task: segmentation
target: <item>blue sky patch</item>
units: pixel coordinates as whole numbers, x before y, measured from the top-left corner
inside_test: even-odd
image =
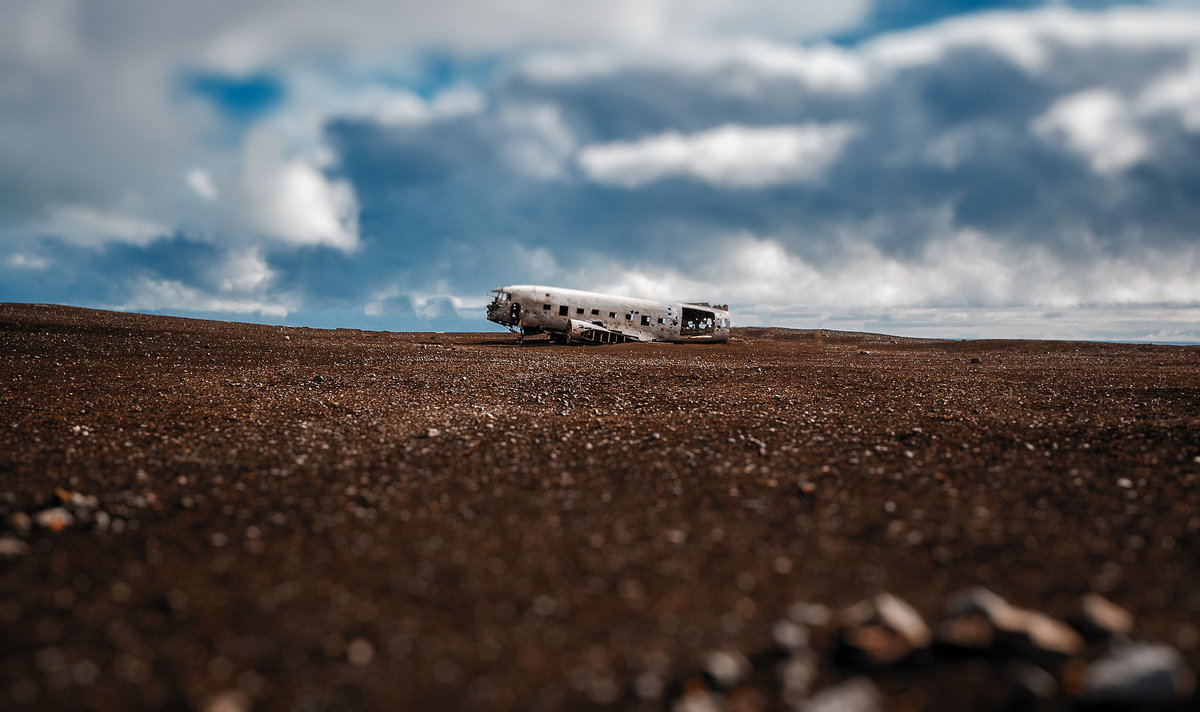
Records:
[[[191,92],[208,100],[227,117],[239,121],[247,122],[260,118],[279,107],[286,97],[286,89],[281,80],[271,75],[263,73],[240,77],[216,73],[197,73],[190,76],[185,83]]]

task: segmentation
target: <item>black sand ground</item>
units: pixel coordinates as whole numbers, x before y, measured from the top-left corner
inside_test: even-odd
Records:
[[[946,342],[839,333],[743,329],[726,345],[517,346],[506,335],[382,333],[279,328],[24,305],[0,305],[0,531],[9,555],[0,558],[0,706],[51,709],[215,708],[298,709],[543,709],[610,705],[661,709],[655,689],[692,674],[708,650],[763,650],[770,626],[799,600],[837,608],[883,589],[902,596],[933,622],[949,593],[983,583],[1016,603],[1066,617],[1086,592],[1100,592],[1133,613],[1139,636],[1177,646],[1194,669],[1200,664],[1200,348],[1031,341]],[[1007,700],[1000,662],[984,659],[945,660],[874,675],[893,709],[996,709]],[[823,655],[821,685],[849,674]],[[765,679],[760,702],[780,704]]]

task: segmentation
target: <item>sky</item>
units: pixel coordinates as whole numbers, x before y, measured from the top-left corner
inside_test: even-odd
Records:
[[[342,0],[218,0],[184,4],[139,0],[4,0],[0,14],[0,302],[32,302],[278,324],[389,330],[488,331],[483,308],[496,286],[535,283],[669,300],[730,303],[733,324],[855,330],[951,338],[1041,338],[1200,343],[1200,2],[956,2],[952,0],[574,0]]]

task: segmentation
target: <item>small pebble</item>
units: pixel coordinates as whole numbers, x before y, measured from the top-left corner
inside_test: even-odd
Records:
[[[1133,704],[1146,704],[1178,701],[1190,697],[1196,689],[1195,675],[1176,650],[1168,646],[1148,643],[1131,643],[1117,647],[1107,655],[1088,666],[1085,671],[1083,694],[1085,699],[1095,702]]]
[[[1007,670],[1009,679],[1013,686],[1013,704],[1009,706],[1014,709],[1026,709],[1032,701],[1051,699],[1058,692],[1058,683],[1052,675],[1042,668],[1034,664],[1022,661],[1016,661]]]
[[[356,638],[347,645],[347,658],[351,664],[358,666],[365,666],[371,663],[374,657],[374,647],[369,641],[364,638]]]
[[[895,663],[928,646],[932,639],[932,633],[920,615],[910,604],[891,594],[884,592],[846,608],[841,615],[843,625],[840,637],[842,644],[869,663],[885,665]]]
[[[784,702],[793,707],[807,699],[811,691],[812,684],[816,679],[818,671],[818,666],[816,653],[810,649],[803,649],[778,664],[776,671],[781,685]]]
[[[660,698],[663,692],[664,686],[661,678],[655,673],[651,671],[646,671],[638,675],[634,684],[635,691],[639,698],[645,700],[654,700]]]
[[[28,553],[29,548],[27,543],[15,537],[9,536],[0,537],[0,557],[5,558],[13,558],[24,555]]]
[[[65,509],[61,507],[57,507],[41,511],[34,515],[34,520],[38,526],[57,532],[61,531],[74,523],[74,519],[70,513]]]
[[[1133,631],[1134,623],[1132,615],[1123,608],[1096,593],[1089,593],[1083,597],[1077,619],[1080,628],[1086,633],[1097,633],[1103,636],[1129,636]]]
[[[236,690],[226,690],[217,693],[210,698],[203,707],[203,712],[249,712],[251,703],[244,693]]]
[[[681,692],[671,705],[672,712],[718,712],[722,709],[720,696],[713,693],[703,681],[697,678],[693,678],[685,681]]]
[[[743,680],[753,670],[749,661],[741,652],[719,650],[711,652],[705,659],[704,666],[705,675],[715,689],[720,690],[730,689]]]
[[[872,681],[862,676],[852,678],[833,687],[823,690],[815,695],[799,708],[804,712],[881,712],[883,708],[882,694]]]
[[[9,521],[14,531],[21,536],[27,535],[31,529],[33,523],[31,518],[26,514],[22,512],[17,512],[10,516]]]
[[[948,603],[946,619],[939,628],[939,636],[943,642],[969,648],[988,648],[997,643],[1007,643],[1016,647],[1068,656],[1080,654],[1085,646],[1082,637],[1067,625],[1043,613],[1013,606],[992,591],[982,587],[977,587],[953,596]],[[993,635],[988,637],[984,622],[992,629]]]
[[[829,625],[833,619],[833,612],[828,606],[818,603],[797,602],[790,605],[787,610],[787,614],[790,619],[809,627],[821,628]]]
[[[771,630],[772,638],[776,646],[782,650],[792,652],[807,648],[810,641],[810,635],[807,627],[785,619],[780,619],[773,624]]]

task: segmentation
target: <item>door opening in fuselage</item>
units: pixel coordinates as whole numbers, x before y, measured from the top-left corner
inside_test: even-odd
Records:
[[[691,308],[684,305],[682,309],[682,317],[681,336],[698,336],[711,335],[715,334],[716,324],[715,313],[707,310]]]

